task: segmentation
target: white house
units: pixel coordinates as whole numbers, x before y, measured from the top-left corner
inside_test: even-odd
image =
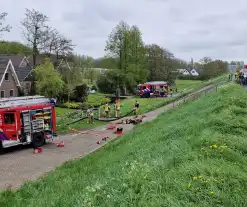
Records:
[[[192,76],[199,76],[199,73],[194,69],[193,68],[190,72]]]
[[[178,69],[178,72],[182,74],[183,75],[191,75],[189,71],[186,69]]]
[[[100,71],[98,72],[103,73],[107,71],[108,70],[110,69],[102,68],[92,68],[95,70]]]

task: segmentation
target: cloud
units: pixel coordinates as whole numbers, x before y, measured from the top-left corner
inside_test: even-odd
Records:
[[[116,24],[122,20],[131,25],[136,24],[142,32],[144,41],[148,44],[155,43],[160,45],[168,49],[178,57],[188,60],[192,57],[197,60],[204,56],[210,56],[214,58],[229,60],[234,59],[245,60],[245,49],[247,41],[247,29],[245,23],[247,19],[246,13],[247,3],[245,0],[219,0],[215,1],[211,0],[151,0],[116,0],[118,1],[102,0],[93,1],[87,0],[74,0],[69,2],[64,0],[45,0],[41,1],[35,0],[26,0],[18,1],[11,0],[0,2],[0,7],[2,12],[8,12],[7,22],[13,27],[12,32],[4,34],[5,39],[25,42],[20,29],[20,21],[24,16],[25,8],[34,8],[46,14],[50,19],[50,24],[73,41],[76,45],[76,52],[97,57],[104,55],[104,49],[107,38],[113,28]]]

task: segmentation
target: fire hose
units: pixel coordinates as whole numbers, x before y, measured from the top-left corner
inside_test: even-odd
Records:
[[[105,120],[101,120],[97,118],[94,118],[95,120],[105,122],[110,122],[118,120],[128,116],[134,111],[134,109],[130,111],[130,112],[123,116],[116,118]]]

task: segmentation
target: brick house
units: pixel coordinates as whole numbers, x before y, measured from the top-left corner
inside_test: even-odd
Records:
[[[9,97],[19,96],[19,89],[21,85],[20,84],[18,77],[13,64],[9,56],[1,56],[0,59],[0,98]]]
[[[33,64],[32,56],[28,56],[28,57],[20,55],[0,55],[0,98],[9,97],[14,97],[19,96],[22,91],[23,95],[29,95],[31,87],[31,85],[30,76],[33,69]],[[42,64],[46,56],[44,55],[38,55],[36,61],[36,65]],[[57,60],[54,56],[50,56],[51,60],[54,65],[54,66],[58,65],[61,60]]]

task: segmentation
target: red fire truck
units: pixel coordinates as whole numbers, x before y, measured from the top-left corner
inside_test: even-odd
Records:
[[[136,94],[141,97],[146,98],[148,98],[152,96],[159,97],[167,97],[168,93],[168,83],[163,81],[152,81],[154,82],[149,82],[142,84],[137,85],[137,87]]]
[[[0,150],[4,150],[2,149],[13,146],[20,145],[32,144],[34,148],[42,146],[45,143],[46,139],[50,139],[56,136],[56,121],[55,106],[55,102],[42,96],[23,96],[25,97],[5,98],[0,99]]]

